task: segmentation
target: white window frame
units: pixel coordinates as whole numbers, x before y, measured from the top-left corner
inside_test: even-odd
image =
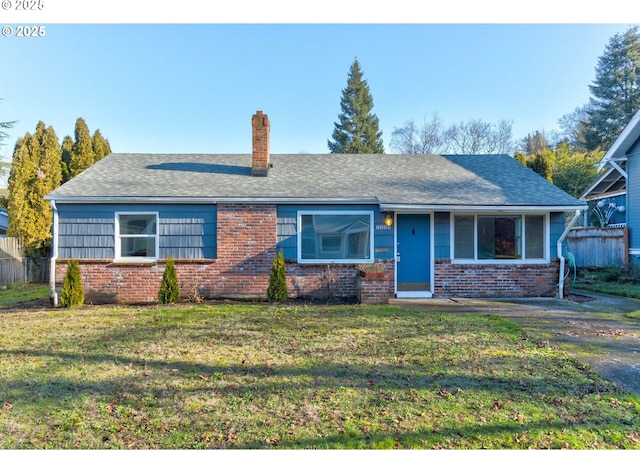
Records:
[[[159,258],[159,232],[160,228],[158,212],[142,211],[122,211],[115,213],[115,260],[121,262],[156,262]],[[121,237],[141,237],[148,238],[153,237],[155,240],[155,257],[122,257],[121,252]],[[133,216],[135,215],[150,216],[155,216],[156,234],[125,235],[121,235],[120,230],[120,216]]]
[[[451,259],[453,264],[488,264],[492,265],[505,264],[550,264],[550,214],[547,212],[536,212],[532,211],[524,212],[520,211],[510,212],[501,211],[499,212],[452,212],[450,222],[450,247]],[[522,258],[516,259],[478,259],[478,217],[512,217],[520,215],[522,224],[521,235]],[[473,217],[473,246],[474,258],[455,258],[455,217]],[[544,221],[543,227],[544,233],[544,239],[543,258],[526,258],[526,216],[542,216]]]
[[[373,211],[359,210],[299,210],[297,213],[297,262],[300,264],[351,264],[370,263],[374,262],[374,215]],[[369,258],[363,259],[341,259],[337,258],[317,259],[302,258],[302,216],[307,216],[309,215],[323,215],[328,216],[345,215],[362,215],[369,216]]]

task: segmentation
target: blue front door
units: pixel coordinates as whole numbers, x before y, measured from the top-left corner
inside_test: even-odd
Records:
[[[430,292],[431,271],[430,228],[430,216],[423,214],[397,214],[397,221],[397,290],[400,297],[403,292]]]

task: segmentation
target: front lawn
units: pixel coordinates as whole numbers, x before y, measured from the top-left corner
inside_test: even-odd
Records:
[[[618,389],[575,360],[518,329],[513,323],[491,316],[433,314],[379,306],[189,305],[133,307],[111,306],[0,311],[0,448],[72,448],[328,447],[392,448],[396,447],[549,448],[638,447],[640,443],[640,398]]]
[[[7,283],[0,286],[0,309],[19,307],[40,306],[45,306],[50,304],[49,297],[50,289],[47,284],[31,283]]]

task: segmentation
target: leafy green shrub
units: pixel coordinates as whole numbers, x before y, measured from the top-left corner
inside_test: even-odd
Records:
[[[164,271],[160,289],[158,295],[158,299],[162,304],[175,303],[180,300],[180,292],[178,284],[177,275],[173,258],[169,255],[167,259],[165,269]]]
[[[620,280],[623,275],[623,271],[621,268],[614,266],[609,266],[602,268],[600,274],[601,280],[605,282],[615,282]]]
[[[287,300],[288,294],[286,280],[285,264],[282,249],[274,260],[272,267],[267,294],[267,300],[275,302],[283,302]]]
[[[68,264],[66,273],[63,282],[61,291],[60,302],[62,306],[67,307],[79,306],[84,304],[84,292],[79,265],[77,261],[72,259]]]
[[[637,284],[640,280],[640,273],[637,266],[633,263],[626,269],[614,266],[609,266],[602,268],[599,272],[599,279],[604,282],[627,283]]]

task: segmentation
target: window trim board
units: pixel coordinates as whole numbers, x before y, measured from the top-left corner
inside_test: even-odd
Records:
[[[157,262],[159,259],[159,254],[160,248],[159,244],[160,238],[160,234],[159,211],[115,211],[114,238],[114,260],[117,262]],[[123,257],[121,254],[121,238],[123,237],[120,233],[120,216],[135,216],[133,215],[154,216],[156,224],[155,243],[155,257]],[[142,236],[149,237],[152,235],[139,235]],[[125,237],[130,235],[124,235]]]
[[[450,258],[453,264],[484,264],[497,265],[550,264],[550,234],[551,228],[549,212],[537,212],[537,213],[522,211],[496,211],[490,212],[488,211],[480,213],[476,212],[470,213],[459,212],[450,214]],[[504,217],[515,216],[519,216],[522,218],[521,243],[522,249],[525,254],[519,259],[478,259],[478,216]],[[526,216],[542,216],[544,219],[544,258],[526,258]],[[473,244],[474,258],[455,258],[455,246],[456,242],[455,229],[455,218],[460,216],[473,217]]]
[[[297,228],[296,233],[296,241],[297,263],[302,264],[349,264],[372,263],[374,259],[375,250],[374,245],[375,238],[374,233],[374,212],[369,210],[298,210],[296,224]],[[335,216],[340,215],[364,215],[369,216],[369,258],[365,259],[347,259],[325,258],[314,259],[302,258],[302,242],[303,238],[302,221],[302,216],[313,216],[315,215]]]

